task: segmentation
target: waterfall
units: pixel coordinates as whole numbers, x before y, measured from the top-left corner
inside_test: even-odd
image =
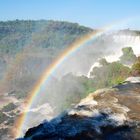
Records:
[[[133,32],[126,33],[120,32],[122,33],[113,33],[107,36],[104,37],[107,38],[111,38],[114,43],[114,44],[118,44],[118,47],[121,51],[121,48],[128,47],[132,47],[133,50],[135,55],[138,56],[140,56],[140,35],[136,34]],[[116,52],[107,56],[104,56],[105,59],[109,62],[111,62],[119,60],[120,55],[121,57],[122,52]],[[91,66],[87,74],[87,75],[88,78],[92,78],[90,74],[92,71],[94,67],[98,67],[101,65],[97,62],[94,62]]]
[[[137,56],[140,55],[140,35],[129,35],[125,34],[127,35],[115,35],[114,34],[113,39],[115,43],[119,43],[121,46],[125,47],[129,46],[132,47],[134,52]]]

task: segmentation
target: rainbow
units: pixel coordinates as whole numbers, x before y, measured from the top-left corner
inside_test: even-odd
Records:
[[[111,29],[110,25],[109,27],[107,27],[102,30],[92,32],[80,38],[73,43],[66,49],[63,51],[61,55],[57,57],[57,58],[45,71],[42,75],[38,82],[36,84],[34,88],[29,95],[27,99],[27,105],[25,111],[17,120],[15,124],[16,128],[17,131],[13,133],[16,133],[15,138],[18,138],[22,136],[21,134],[22,134],[23,125],[25,122],[27,118],[28,111],[31,107],[37,96],[40,92],[41,88],[44,86],[46,86],[46,82],[48,81],[51,76],[56,70],[63,62],[67,58],[72,54],[91,40],[93,40],[95,39],[104,33]]]

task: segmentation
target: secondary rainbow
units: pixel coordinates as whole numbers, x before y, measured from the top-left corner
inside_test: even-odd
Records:
[[[102,30],[96,31],[96,32],[94,31],[84,36],[77,40],[73,43],[66,49],[65,49],[61,55],[57,57],[57,58],[50,66],[46,68],[45,72],[43,73],[41,77],[37,83],[34,88],[29,95],[27,99],[27,106],[25,110],[25,113],[22,114],[16,122],[15,124],[17,131],[13,133],[16,133],[15,138],[21,137],[22,129],[23,125],[26,120],[27,116],[28,113],[27,113],[30,108],[36,97],[40,92],[40,90],[44,84],[50,77],[52,73],[54,73],[59,66],[65,59],[76,51],[85,44],[91,40],[93,40],[97,38],[98,36],[102,35],[102,34],[110,29],[110,27],[108,27]]]

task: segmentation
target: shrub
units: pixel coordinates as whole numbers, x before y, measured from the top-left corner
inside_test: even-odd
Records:
[[[131,47],[127,47],[122,49],[123,54],[120,58],[120,62],[124,64],[129,65],[133,64],[136,60],[137,58],[133,51]]]
[[[140,76],[140,57],[138,57],[136,62],[132,65],[131,71],[131,75],[134,76]]]

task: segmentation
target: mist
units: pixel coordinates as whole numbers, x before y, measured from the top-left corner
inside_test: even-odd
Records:
[[[84,98],[95,89],[91,86],[97,81],[94,81],[94,77],[91,77],[90,74],[94,67],[98,65],[98,61],[102,58],[104,58],[109,62],[118,61],[122,53],[122,48],[127,47],[132,47],[136,55],[140,55],[139,43],[140,45],[140,36],[139,32],[133,31],[123,31],[111,31],[108,33],[104,33],[96,38],[97,39],[90,40],[76,51],[70,55],[66,57],[65,61],[55,70],[50,77],[46,84],[41,90],[36,98],[33,102],[31,108],[29,109],[27,117],[23,127],[23,133],[25,133],[27,129],[37,125],[41,123],[45,119],[49,120],[56,116],[67,109],[69,109],[79,102],[83,98]],[[0,61],[1,69],[1,76],[0,74],[1,81],[0,94],[4,97],[0,100],[7,102],[12,102],[18,106],[17,110],[20,112],[19,114],[24,112],[24,106],[26,102],[28,95],[32,90],[40,78],[42,74],[53,61],[68,47],[76,40],[88,33],[95,31],[95,30],[75,24],[64,22],[60,22],[48,21],[50,22],[43,21],[39,21],[34,27],[29,33],[27,33],[25,41],[21,42],[19,40],[19,47],[17,52],[10,52],[10,50],[7,52],[1,53],[2,60]],[[13,36],[9,38],[15,37],[17,39],[18,35]],[[91,89],[86,89],[90,84]],[[1,41],[5,42],[6,38]],[[34,119],[34,114],[36,116]]]
[[[132,47],[133,50],[136,55],[140,54],[140,50],[138,46],[140,42],[140,36],[135,34],[135,35],[126,34],[126,32],[121,32],[121,36],[120,33],[118,33],[104,34],[96,39],[96,40],[90,42],[87,46],[81,47],[81,49],[77,51],[68,57],[61,65],[51,76],[50,80],[46,85],[46,86],[39,94],[32,106],[32,108],[36,108],[42,105],[43,104],[48,103],[51,107],[53,111],[53,114],[51,111],[52,117],[53,117],[57,115],[61,112],[67,109],[69,109],[77,103],[88,94],[85,94],[86,90],[84,86],[83,78],[84,79],[90,79],[90,71],[92,71],[94,67],[98,65],[99,66],[98,62],[101,58],[105,58],[108,62],[118,61],[119,60],[121,55],[122,55],[122,48],[127,47]],[[42,122],[42,115],[38,115],[38,121],[34,121],[34,125],[37,125],[41,120]],[[33,126],[32,122],[30,122],[27,120],[26,124],[28,124],[28,128]],[[94,82],[94,77],[93,80]],[[44,98],[39,98],[42,97]]]

